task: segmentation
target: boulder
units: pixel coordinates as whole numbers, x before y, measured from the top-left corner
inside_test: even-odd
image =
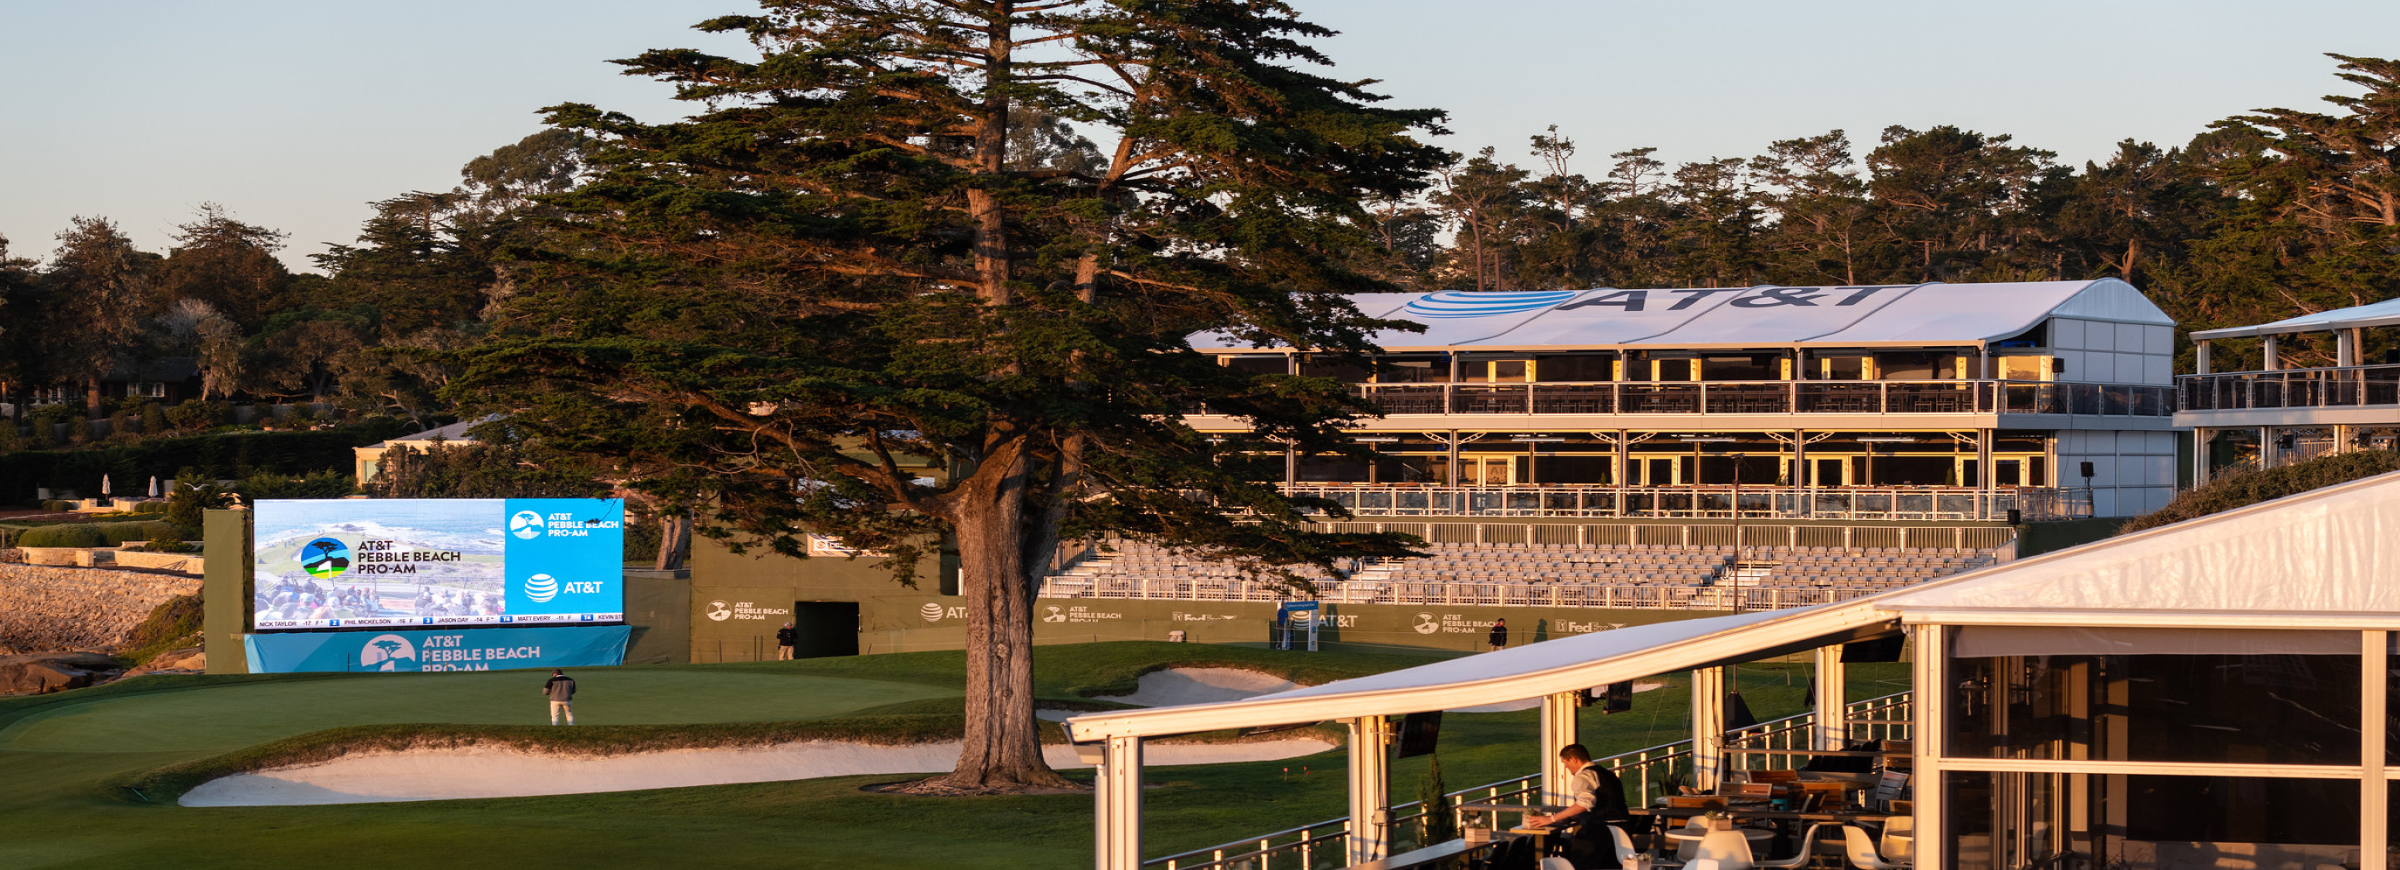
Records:
[[[122,664],[109,656],[88,652],[65,652],[7,656],[0,656],[0,694],[39,694],[85,687],[112,679],[123,671]]]
[[[162,653],[138,668],[123,674],[128,677],[156,673],[180,674],[205,672],[206,658],[205,648],[196,646]]]

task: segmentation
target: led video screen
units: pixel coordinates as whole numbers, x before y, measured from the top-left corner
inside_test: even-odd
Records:
[[[369,627],[594,624],[622,622],[623,502],[615,499],[341,499],[337,500],[259,500],[253,507],[254,592],[252,622],[254,631],[320,630]]]

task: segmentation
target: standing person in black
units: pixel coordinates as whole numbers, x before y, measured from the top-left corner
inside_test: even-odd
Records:
[[[793,656],[793,648],[795,640],[795,623],[788,622],[774,634],[779,647],[778,660],[791,660]]]
[[[1505,624],[1505,619],[1497,619],[1493,625],[1488,636],[1489,650],[1496,652],[1506,648],[1508,640],[1508,630]]]
[[[1527,825],[1544,826],[1579,820],[1581,825],[1566,846],[1564,856],[1579,870],[1616,868],[1620,866],[1608,828],[1610,823],[1629,823],[1633,818],[1625,798],[1622,782],[1612,770],[1593,764],[1587,748],[1578,742],[1562,748],[1558,755],[1572,775],[1568,789],[1571,805],[1555,814],[1544,816],[1527,816]]]
[[[572,701],[577,688],[575,680],[565,675],[562,670],[555,670],[542,689],[549,702],[551,722],[553,726],[559,725],[563,713],[566,725],[574,726],[574,716],[572,708]]]

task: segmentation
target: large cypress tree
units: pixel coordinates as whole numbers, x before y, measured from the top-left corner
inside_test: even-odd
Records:
[[[549,201],[564,215],[453,392],[495,398],[552,445],[622,457],[661,499],[703,507],[707,532],[798,556],[805,528],[884,554],[904,581],[935,540],[956,546],[968,616],[966,744],[955,772],[927,784],[934,791],[997,791],[1066,785],[1039,756],[1029,654],[1034,588],[1061,538],[1100,528],[1209,552],[1292,582],[1343,557],[1402,550],[1397,537],[1316,533],[1303,510],[1217,441],[1186,426],[1181,415],[1202,406],[1307,452],[1359,452],[1340,429],[1364,409],[1336,380],[1238,373],[1193,351],[1185,336],[1214,328],[1250,340],[1355,354],[1382,323],[1361,316],[1344,294],[1387,288],[1351,270],[1370,244],[1361,202],[1410,196],[1443,156],[1410,135],[1435,129],[1438,113],[1379,108],[1365,86],[1313,72],[1330,64],[1306,42],[1329,34],[1272,0],[766,0],[761,14],[713,19],[699,29],[748,35],[757,60],[665,49],[620,62],[706,108],[686,121],[650,124],[580,104],[552,108],[552,124],[594,138],[592,182]],[[1107,144],[1065,143],[1061,120]]]

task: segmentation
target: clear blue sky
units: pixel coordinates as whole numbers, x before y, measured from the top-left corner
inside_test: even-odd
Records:
[[[2342,88],[2323,53],[2400,55],[2400,3],[2382,2],[1845,2],[1575,2],[1571,0],[1293,0],[1308,18],[1344,32],[1324,46],[1345,75],[1379,78],[1398,104],[1449,109],[1454,151],[1497,145],[1505,158],[1525,161],[1525,138],[1554,123],[1580,144],[1579,171],[1600,175],[1610,152],[1654,145],[1669,162],[1757,154],[1771,141],[1842,128],[1867,146],[1884,126],[1951,124],[2006,134],[2075,162],[2102,157],[2125,136],[2179,145],[2212,120],[2262,106],[2317,107],[2316,97]],[[738,0],[420,0],[407,3],[0,0],[0,228],[17,256],[45,256],[72,214],[114,217],[142,246],[160,251],[200,202],[220,202],[242,219],[292,232],[286,260],[302,268],[325,243],[351,241],[372,200],[453,186],[462,163],[537,130],[536,109],[573,99],[656,119],[681,113],[662,86],[621,76],[606,61],[652,47],[740,47],[687,30],[694,21],[747,8]]]

